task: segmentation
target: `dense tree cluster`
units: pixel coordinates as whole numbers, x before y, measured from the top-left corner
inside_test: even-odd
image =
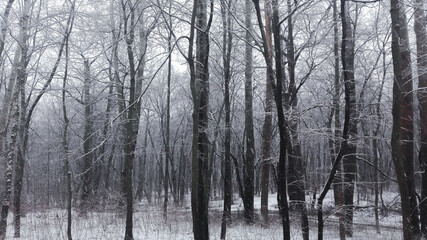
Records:
[[[378,233],[380,232],[379,215],[383,190],[400,191],[404,240],[427,237],[427,38],[424,0],[395,0],[387,1],[317,0],[287,1],[269,0],[108,0],[9,0],[0,3],[0,160],[1,192],[0,239],[5,239],[9,209],[13,212],[14,237],[20,237],[21,216],[28,212],[57,206],[67,210],[67,238],[72,239],[72,210],[84,216],[89,212],[111,207],[125,216],[124,240],[133,240],[134,205],[142,201],[163,206],[164,221],[168,221],[168,206],[184,207],[187,202],[191,205],[194,240],[209,240],[209,200],[224,200],[220,239],[226,239],[227,229],[233,219],[231,207],[236,198],[242,198],[245,223],[269,225],[268,194],[276,191],[284,239],[290,239],[290,212],[295,211],[300,217],[302,239],[309,240],[309,228],[317,228],[318,239],[323,239],[324,219],[323,203],[328,191],[333,192],[341,239],[352,236],[354,212],[360,199],[371,200]],[[255,195],[261,196],[260,217],[254,206]],[[308,215],[317,212],[317,226],[308,223]]]

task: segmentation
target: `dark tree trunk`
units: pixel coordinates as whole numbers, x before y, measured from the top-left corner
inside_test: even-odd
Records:
[[[283,240],[290,240],[290,231],[289,212],[287,187],[287,171],[286,160],[288,140],[287,139],[287,130],[286,121],[284,113],[284,108],[282,102],[282,91],[283,75],[282,62],[281,33],[279,21],[279,8],[277,0],[273,0],[272,3],[273,14],[272,23],[272,27],[274,42],[275,57],[276,77],[276,81],[275,85],[272,83],[277,111],[279,134],[280,141],[279,158],[277,169],[277,176],[278,198],[279,211],[282,219],[283,235]],[[268,64],[272,69],[272,63]]]
[[[125,240],[133,240],[133,188],[132,184],[135,155],[135,151],[137,142],[137,138],[139,130],[139,123],[141,108],[142,86],[143,76],[145,64],[145,56],[147,45],[147,35],[149,34],[141,29],[140,38],[138,44],[140,50],[140,54],[137,65],[135,62],[134,46],[136,22],[136,8],[133,1],[121,1],[124,17],[123,15],[124,23],[123,21],[124,36],[126,36],[126,43],[127,55],[129,63],[130,78],[129,91],[129,104],[123,116],[124,120],[122,131],[124,150],[124,165],[121,173],[122,189],[124,195],[126,207],[126,213]],[[118,95],[122,97],[121,101],[124,107],[124,100],[123,91],[119,90]],[[143,11],[137,14],[143,16]],[[126,14],[129,9],[129,15]]]
[[[402,156],[407,179],[406,182],[408,186],[408,191],[411,210],[410,221],[412,234],[415,236],[420,234],[418,211],[418,206],[415,188],[414,159],[414,122],[413,89],[411,52],[409,44],[408,29],[406,15],[403,8],[401,9],[399,19],[400,17],[400,49],[402,69],[402,81],[400,86],[402,95],[400,108],[401,116],[401,126],[400,135]],[[405,5],[400,0],[401,7]]]
[[[341,49],[343,72],[345,88],[346,103],[346,114],[349,114],[348,132],[349,140],[345,149],[343,161],[344,177],[344,184],[343,195],[345,216],[344,217],[345,222],[344,224],[346,235],[350,237],[353,235],[353,215],[354,207],[353,203],[354,195],[354,187],[356,178],[357,170],[356,160],[357,144],[356,140],[357,136],[357,114],[356,93],[354,73],[354,40],[351,19],[350,19],[348,2],[344,0],[341,0],[342,39],[342,49]]]
[[[209,174],[209,166],[208,162],[209,156],[208,122],[209,90],[209,69],[208,65],[209,53],[209,31],[212,15],[208,23],[207,0],[194,0],[191,22],[190,41],[189,51],[187,59],[190,69],[190,85],[193,102],[193,125],[192,158],[192,181],[191,202],[194,240],[209,240],[208,216]],[[194,62],[193,55],[193,51],[195,31],[197,32],[196,37],[196,58]]]
[[[223,27],[223,56],[224,92],[225,120],[225,130],[224,147],[225,151],[224,166],[224,203],[223,216],[221,228],[221,239],[226,239],[226,231],[227,225],[231,223],[232,186],[232,175],[231,152],[231,102],[230,98],[231,62],[232,39],[231,18],[231,14],[230,10],[231,6],[231,1],[221,0],[221,11]],[[246,200],[245,195],[243,199],[245,205]],[[246,211],[246,205],[245,207],[245,213]]]
[[[71,229],[72,225],[72,195],[71,180],[72,180],[70,163],[69,158],[69,151],[68,132],[68,128],[70,122],[67,115],[66,102],[66,91],[68,72],[69,56],[68,37],[65,42],[65,50],[66,54],[65,70],[63,79],[62,92],[62,105],[63,117],[64,125],[63,123],[62,141],[62,145],[64,152],[64,159],[66,179],[67,197],[67,239],[72,240],[72,233]],[[74,11],[74,1],[71,9]],[[71,32],[71,26],[70,29]]]
[[[268,201],[270,176],[271,162],[271,153],[272,131],[273,98],[271,82],[274,82],[273,75],[272,68],[267,68],[266,81],[265,104],[265,111],[263,128],[262,133],[262,149],[261,178],[261,214],[263,219],[263,223],[268,225],[269,221],[268,214]],[[272,49],[271,26],[271,11],[270,0],[266,0],[264,5],[265,9],[265,31],[266,45],[267,49],[265,53],[270,62],[272,62]]]
[[[399,0],[391,0],[392,37],[392,45],[393,67],[394,74],[393,89],[393,104],[392,108],[393,122],[391,143],[392,151],[392,157],[398,181],[401,199],[401,205],[403,229],[403,240],[409,240],[413,239],[411,228],[411,207],[408,187],[403,154],[401,147],[401,132],[402,124],[401,126],[402,116],[401,110],[402,98],[402,89],[405,79],[403,75],[405,65],[400,46],[402,41],[401,20],[401,12],[402,10],[399,5]]]

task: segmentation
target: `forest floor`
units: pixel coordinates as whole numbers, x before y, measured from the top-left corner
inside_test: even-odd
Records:
[[[191,212],[188,202],[185,208],[169,207],[167,223],[163,218],[163,209],[158,205],[149,205],[145,202],[136,204],[134,219],[134,239],[155,240],[189,240],[193,239],[192,230]],[[395,193],[383,193],[384,207],[390,210],[380,212],[380,234],[376,234],[372,201],[360,200],[355,214],[354,235],[352,239],[363,240],[397,240],[402,239],[400,215],[395,211],[398,207],[400,198]],[[110,240],[123,239],[124,231],[124,219],[120,214],[109,211],[91,212],[84,217],[73,212],[73,240]],[[282,229],[278,215],[276,193],[269,196],[270,213],[270,225],[266,227],[259,224],[249,226],[243,223],[243,205],[240,199],[236,198],[232,208],[233,214],[232,223],[227,230],[227,239],[236,240],[274,240],[282,238]],[[51,209],[42,211],[28,211],[22,219],[21,240],[55,240],[66,239],[66,211],[61,209]],[[332,196],[328,195],[325,201],[325,226],[324,239],[330,240],[339,239],[338,230],[338,221],[332,205]],[[222,200],[210,202],[210,233],[211,239],[219,239],[222,213]],[[302,239],[300,225],[300,218],[298,213],[291,213],[291,234],[293,240]],[[315,212],[310,210],[310,239],[317,239],[317,222]],[[12,217],[10,216],[7,234],[7,239],[13,239]],[[255,207],[259,216],[260,199],[256,196]]]

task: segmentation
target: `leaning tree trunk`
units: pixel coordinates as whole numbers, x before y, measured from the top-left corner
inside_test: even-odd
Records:
[[[422,0],[415,0],[415,11],[414,28],[416,36],[417,54],[418,87],[417,97],[418,97],[420,112],[420,141],[419,160],[422,173],[422,183],[420,204],[419,205],[420,213],[421,231],[424,236],[427,236],[427,34],[425,22],[424,1]]]
[[[404,67],[400,45],[402,36],[401,25],[401,10],[399,4],[399,0],[391,0],[391,5],[392,33],[392,45],[393,67],[394,74],[393,89],[393,104],[392,108],[393,122],[391,142],[392,152],[392,159],[394,164],[398,182],[401,199],[402,222],[403,226],[403,240],[412,240],[411,223],[411,208],[409,196],[409,192],[407,182],[407,178],[404,165],[404,161],[401,146],[401,115],[402,93],[403,75]]]

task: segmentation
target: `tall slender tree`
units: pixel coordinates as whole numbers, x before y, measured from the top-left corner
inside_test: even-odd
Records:
[[[264,123],[262,133],[262,150],[261,179],[261,214],[263,218],[264,224],[268,224],[268,206],[269,184],[270,180],[271,158],[271,153],[272,133],[273,123],[272,119],[273,111],[273,98],[271,82],[275,79],[271,79],[274,75],[271,68],[267,68],[266,79]],[[272,62],[272,51],[271,24],[271,1],[269,0],[264,1],[265,17],[265,30],[263,28],[262,31],[265,31],[265,42],[266,46],[264,50],[265,51],[264,55],[268,58],[268,61]]]
[[[296,84],[296,71],[297,59],[295,55],[295,51],[293,13],[293,7],[291,1],[287,0],[288,16],[287,27],[288,31],[287,42],[287,59],[289,78],[289,85],[288,92],[285,97],[286,106],[290,114],[288,139],[289,137],[288,152],[288,161],[289,165],[288,170],[289,174],[288,178],[289,184],[289,197],[290,201],[294,201],[296,209],[301,212],[301,226],[304,240],[309,240],[309,229],[305,195],[304,187],[305,189],[304,177],[303,160],[300,141],[298,131],[299,133],[298,106],[298,92]]]
[[[1,202],[0,229],[0,239],[4,240],[6,236],[7,218],[9,210],[12,188],[12,179],[13,163],[15,156],[15,150],[17,142],[19,126],[19,94],[21,89],[20,84],[24,84],[27,74],[27,69],[26,69],[28,57],[29,15],[31,7],[31,3],[30,0],[25,0],[24,3],[20,19],[18,41],[12,68],[9,80],[7,92],[5,93],[2,111],[0,117],[0,126],[2,133],[0,137],[0,145],[3,145],[8,131],[8,125],[10,128],[10,139],[3,150],[0,146],[0,156],[5,159],[6,163],[5,176],[5,188]]]
[[[255,148],[254,123],[253,116],[253,88],[252,84],[253,66],[253,50],[251,45],[252,39],[252,5],[250,0],[245,0],[245,42],[246,40],[245,49],[245,127],[246,149],[244,169],[244,198],[246,199],[244,203],[245,215],[245,220],[249,223],[253,222],[254,218],[254,164],[256,155]],[[266,215],[265,206],[269,205],[264,203],[264,207],[263,214]],[[265,167],[269,169],[269,165],[265,163]],[[264,168],[264,163],[261,167]]]
[[[84,66],[83,78],[84,82],[83,91],[84,117],[83,149],[84,157],[83,155],[82,190],[80,208],[81,212],[84,214],[86,213],[91,204],[92,191],[93,167],[93,149],[92,151],[93,143],[92,145],[94,135],[93,128],[93,112],[92,114],[93,103],[91,94],[91,90],[92,80],[91,71],[90,67],[93,62],[89,61],[89,59],[84,58],[83,64]]]
[[[226,230],[227,224],[231,223],[232,186],[232,175],[231,152],[231,105],[230,92],[231,70],[231,61],[232,41],[231,10],[230,12],[231,4],[231,0],[221,0],[221,11],[223,27],[223,61],[224,95],[225,117],[225,128],[224,147],[225,151],[224,158],[224,203],[223,218],[221,228],[221,239],[226,239]],[[245,195],[242,200],[246,202]]]

